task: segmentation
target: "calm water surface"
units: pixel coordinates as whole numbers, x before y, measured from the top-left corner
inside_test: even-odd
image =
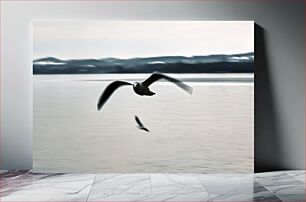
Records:
[[[152,97],[142,97],[135,94],[131,87],[123,87],[115,93],[99,112],[96,108],[97,100],[104,88],[114,79],[124,79],[130,81],[141,80],[149,76],[145,74],[119,75],[34,75],[34,146],[34,171],[65,172],[180,172],[190,173],[253,172],[254,158],[254,87],[252,74],[195,74],[172,75],[183,80],[193,88],[193,95],[189,95],[173,84],[165,82],[159,82],[152,85],[152,91],[158,93]],[[133,115],[138,116],[151,132],[147,133],[138,129]]]

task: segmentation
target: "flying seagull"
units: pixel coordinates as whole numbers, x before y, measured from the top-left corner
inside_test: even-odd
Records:
[[[99,98],[97,105],[97,109],[100,110],[102,107],[114,92],[117,89],[122,86],[128,85],[132,85],[135,93],[141,96],[153,96],[155,93],[150,90],[149,86],[155,82],[161,79],[165,79],[175,84],[190,94],[192,94],[193,88],[176,79],[166,75],[158,72],[154,72],[150,77],[145,80],[141,82],[135,82],[134,84],[124,81],[119,81],[121,80],[114,81],[108,85],[104,91]]]
[[[150,132],[141,122],[139,118],[135,115],[135,119],[138,125],[137,127],[140,129],[145,131]]]

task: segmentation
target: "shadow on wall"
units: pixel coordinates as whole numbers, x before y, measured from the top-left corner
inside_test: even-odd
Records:
[[[255,135],[255,172],[260,172],[280,170],[285,169],[281,167],[282,152],[281,148],[279,128],[275,106],[275,98],[273,95],[273,90],[271,73],[269,67],[269,62],[267,54],[266,45],[266,30],[258,24],[255,24]]]

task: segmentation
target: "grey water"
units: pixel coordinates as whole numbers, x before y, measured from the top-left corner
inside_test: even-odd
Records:
[[[135,94],[130,86],[119,88],[104,106],[101,111],[97,111],[97,101],[102,91],[112,80],[119,79],[130,81],[142,80],[148,77],[148,74],[102,74],[98,75],[33,75],[34,88],[33,137],[33,165],[34,171],[53,172],[96,172],[113,173],[117,172],[132,173],[159,172],[200,173],[253,172],[254,162],[254,79],[253,74],[174,74],[170,75],[184,81],[193,88],[193,94],[190,95],[171,83],[163,82],[154,83],[150,89],[157,94],[151,97],[143,97]],[[139,130],[133,116],[137,115],[150,131],[149,133]]]

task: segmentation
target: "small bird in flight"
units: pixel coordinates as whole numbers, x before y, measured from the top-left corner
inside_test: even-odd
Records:
[[[97,109],[100,110],[116,89],[117,89],[122,86],[128,85],[132,85],[135,93],[142,96],[153,96],[155,93],[150,90],[149,86],[155,82],[161,79],[165,79],[175,84],[190,94],[192,94],[193,88],[176,79],[158,72],[154,72],[151,76],[142,82],[136,82],[133,84],[130,83],[125,81],[119,81],[121,80],[114,81],[107,86],[104,91],[99,98],[97,105]]]
[[[142,123],[139,118],[135,115],[135,119],[138,125],[137,126],[138,128],[145,131],[150,132]]]

